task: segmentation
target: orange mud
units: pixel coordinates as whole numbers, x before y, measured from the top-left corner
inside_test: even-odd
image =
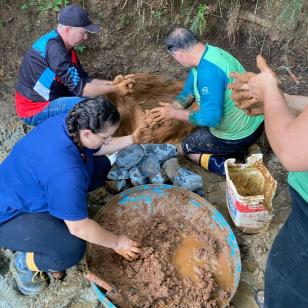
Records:
[[[108,95],[109,99],[115,103],[121,115],[121,123],[116,135],[121,136],[132,134],[136,128],[146,121],[146,116],[144,110],[156,108],[160,101],[172,103],[177,95],[181,90],[184,82],[180,81],[167,79],[166,77],[145,73],[136,73],[134,78],[136,82],[133,94],[122,97],[115,95]],[[142,138],[137,142],[142,143],[177,143],[191,132],[193,128],[189,123],[176,120],[166,120],[164,123],[147,125],[142,132]]]
[[[191,207],[187,192],[172,188],[163,198],[158,196],[153,197],[150,204],[146,203],[142,196],[149,196],[148,191],[143,192],[138,191],[128,196],[124,206],[119,206],[119,197],[114,198],[96,215],[95,220],[107,229],[120,234],[125,234],[142,245],[142,252],[140,258],[131,262],[125,260],[110,249],[91,244],[88,245],[86,258],[89,270],[103,280],[114,287],[117,298],[109,294],[110,299],[121,308],[140,307],[154,307],[158,308],[167,307],[205,307],[210,308],[227,306],[234,291],[234,266],[230,253],[230,249],[226,242],[226,233],[217,226],[213,228],[213,220],[207,207]],[[124,306],[121,302],[125,302]]]

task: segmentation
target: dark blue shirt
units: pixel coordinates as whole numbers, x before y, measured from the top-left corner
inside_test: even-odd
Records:
[[[88,217],[87,208],[87,193],[93,170],[93,150],[84,149],[87,159],[83,158],[79,150],[68,136],[65,121],[65,115],[58,115],[47,120],[35,128],[18,142],[7,157],[0,166],[0,224],[11,219],[16,216],[25,213],[49,212],[52,215],[60,219],[73,221],[83,219]]]
[[[92,81],[82,67],[78,59],[74,49],[67,50],[61,37],[57,31],[53,30],[39,38],[26,53],[20,67],[16,87],[16,91],[28,99],[34,102],[39,102],[50,101],[62,96],[82,96],[83,90],[87,82]]]

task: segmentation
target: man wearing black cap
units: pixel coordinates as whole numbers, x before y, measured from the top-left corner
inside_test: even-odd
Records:
[[[73,47],[88,39],[88,32],[93,33],[98,33],[101,28],[97,25],[92,23],[88,16],[88,13],[79,5],[74,4],[64,7],[59,13],[57,29],[50,32],[39,38],[26,53],[23,59],[19,72],[15,93],[16,109],[18,116],[23,119],[25,123],[35,126],[48,118],[60,113],[66,113],[86,97],[93,97],[110,93],[116,93],[120,95],[125,95],[130,92],[134,82],[131,75],[124,76],[120,75],[116,77],[114,81],[91,79],[83,69]]]

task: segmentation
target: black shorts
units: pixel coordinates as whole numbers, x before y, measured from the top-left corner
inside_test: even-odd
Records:
[[[183,139],[181,144],[183,152],[187,155],[190,154],[200,154],[205,153],[219,155],[231,155],[245,149],[257,141],[262,134],[264,130],[264,124],[262,123],[251,135],[242,139],[234,140],[227,140],[218,138],[213,135],[208,127],[201,127],[196,130]]]
[[[290,307],[303,308],[308,307],[308,277],[307,273],[308,255],[308,203],[290,186],[290,190],[292,205],[292,211],[285,224],[276,237],[269,253],[265,273],[265,308],[271,308]]]

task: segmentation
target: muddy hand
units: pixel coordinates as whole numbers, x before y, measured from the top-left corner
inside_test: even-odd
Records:
[[[130,79],[134,79],[134,74],[123,75],[121,74],[119,75],[118,75],[114,78],[113,83],[114,85],[118,84],[124,80],[126,79],[126,80]]]
[[[173,104],[163,102],[159,102],[160,107],[155,108],[149,111],[149,113],[151,116],[153,123],[157,124],[162,122],[168,119],[172,119],[173,117],[174,112],[176,109],[171,105]]]
[[[263,104],[260,99],[254,96],[247,88],[248,82],[257,74],[249,72],[243,73],[231,73],[230,75],[235,81],[227,86],[232,90],[232,98],[236,106],[246,112],[248,115],[253,116],[263,114]]]
[[[135,144],[140,144],[151,143],[151,137],[149,134],[149,124],[147,120],[146,121],[147,117],[145,116],[142,120],[140,124],[133,133],[132,137],[134,145]]]
[[[132,79],[128,78],[130,79],[125,79],[118,83],[114,85],[116,94],[118,94],[120,96],[125,96],[125,95],[133,93],[133,87],[135,83],[134,79]]]
[[[247,90],[240,90],[240,89],[242,85],[243,78],[241,78],[241,80],[236,79],[234,83],[230,85],[230,88],[234,89],[232,94],[232,98],[236,106],[246,112],[248,115],[253,116],[263,114],[263,103],[257,97],[253,97],[251,93]],[[246,76],[243,77],[246,78]]]
[[[151,127],[156,124],[155,120],[152,113],[152,110],[145,110],[145,118],[144,120],[147,126],[148,125],[150,127]]]
[[[243,85],[243,90],[247,90],[251,93],[252,97],[258,98],[257,99],[261,102],[265,101],[264,100],[265,95],[270,92],[273,88],[278,87],[279,83],[279,80],[278,80],[276,75],[267,64],[264,58],[260,55],[258,55],[256,60],[257,62],[257,66],[260,71],[260,73],[250,78],[247,84]]]
[[[134,75],[135,74],[129,74],[127,75],[118,75],[114,78],[113,83],[116,93],[121,96],[125,96],[125,95],[133,93],[133,88],[135,84]]]
[[[231,73],[230,75],[235,81],[227,86],[233,91],[232,98],[237,106],[245,111],[250,115],[257,115],[263,113],[263,90],[267,82],[271,83],[275,80],[276,85],[278,81],[277,77],[267,64],[264,58],[260,54],[257,58],[257,66],[261,73],[257,74],[249,72],[241,73]]]
[[[127,236],[123,235],[119,235],[117,240],[117,244],[115,249],[113,250],[117,253],[122,256],[126,259],[130,261],[132,261],[136,259],[140,256],[141,251],[140,246],[140,244],[128,238]]]

